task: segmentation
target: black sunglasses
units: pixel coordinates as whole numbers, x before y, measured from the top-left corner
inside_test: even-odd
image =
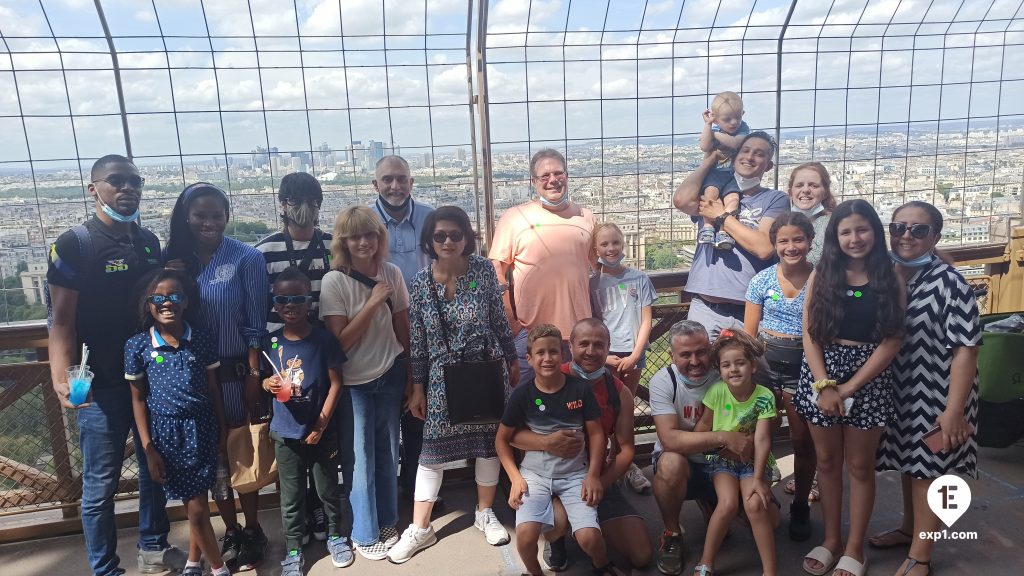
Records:
[[[462,231],[456,230],[447,232],[443,231],[435,231],[432,236],[433,241],[438,244],[443,244],[446,240],[450,238],[454,244],[464,240],[464,235]]]
[[[308,304],[312,299],[312,295],[274,295],[272,299],[274,304],[285,305],[293,304],[295,305]]]
[[[922,239],[928,236],[931,232],[931,226],[928,224],[914,224],[909,226],[905,223],[901,222],[891,222],[889,225],[889,231],[891,236],[895,238],[902,237],[908,229],[912,237],[918,239]]]
[[[172,293],[168,295],[152,294],[145,299],[150,303],[156,306],[160,306],[169,301],[174,304],[179,304],[185,299],[185,295],[181,293]]]
[[[145,179],[137,175],[110,174],[105,178],[99,178],[91,182],[94,183],[102,181],[107,183],[116,189],[120,189],[127,183],[132,189],[141,189],[145,183]]]

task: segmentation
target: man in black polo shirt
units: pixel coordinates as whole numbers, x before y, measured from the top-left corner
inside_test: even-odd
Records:
[[[135,165],[124,156],[110,155],[98,159],[92,168],[88,192],[96,199],[95,216],[83,225],[63,233],[51,247],[47,277],[52,319],[49,337],[51,379],[63,407],[77,409],[83,464],[82,518],[88,559],[94,575],[124,575],[119,563],[113,499],[122,469],[124,448],[130,429],[138,446],[129,387],[124,377],[123,347],[127,339],[137,331],[133,293],[137,281],[150,270],[161,265],[159,241],[154,234],[137,223],[143,181]],[[144,451],[138,448],[139,512],[138,571],[152,573],[183,569],[188,555],[167,543],[169,527],[164,490],[150,481]],[[82,343],[90,348],[88,363],[94,375],[90,402],[77,407],[70,403],[66,369],[79,362]]]

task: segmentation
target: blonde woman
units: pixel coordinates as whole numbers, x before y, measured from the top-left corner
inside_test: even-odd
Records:
[[[370,207],[353,205],[337,214],[332,239],[332,269],[322,279],[320,314],[328,329],[337,337],[348,359],[342,368],[344,384],[351,400],[351,416],[343,403],[339,420],[343,427],[341,439],[342,462],[352,462],[351,481],[344,484],[350,488],[353,513],[352,539],[361,555],[370,560],[382,560],[397,541],[397,471],[399,440],[399,422],[403,401],[411,383],[405,358],[409,348],[409,297],[400,269],[387,261],[387,231]],[[344,426],[352,426],[352,435],[345,434]],[[351,460],[343,457],[353,452]]]

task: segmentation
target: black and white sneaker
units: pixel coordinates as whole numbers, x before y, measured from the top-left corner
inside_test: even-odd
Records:
[[[324,511],[321,506],[317,506],[311,513],[309,530],[312,534],[313,538],[319,541],[326,541],[327,538],[326,519]]]

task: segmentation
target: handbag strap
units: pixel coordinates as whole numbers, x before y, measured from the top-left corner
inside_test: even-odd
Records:
[[[372,290],[378,283],[377,281],[354,269],[354,268],[349,267],[341,269],[341,272],[359,282]],[[385,301],[390,311],[394,311],[393,303],[390,297]]]
[[[444,312],[441,300],[437,293],[433,273],[433,263],[430,264],[430,283],[429,288],[437,312],[442,334],[442,339],[449,353],[453,352],[449,340],[449,331]]]

